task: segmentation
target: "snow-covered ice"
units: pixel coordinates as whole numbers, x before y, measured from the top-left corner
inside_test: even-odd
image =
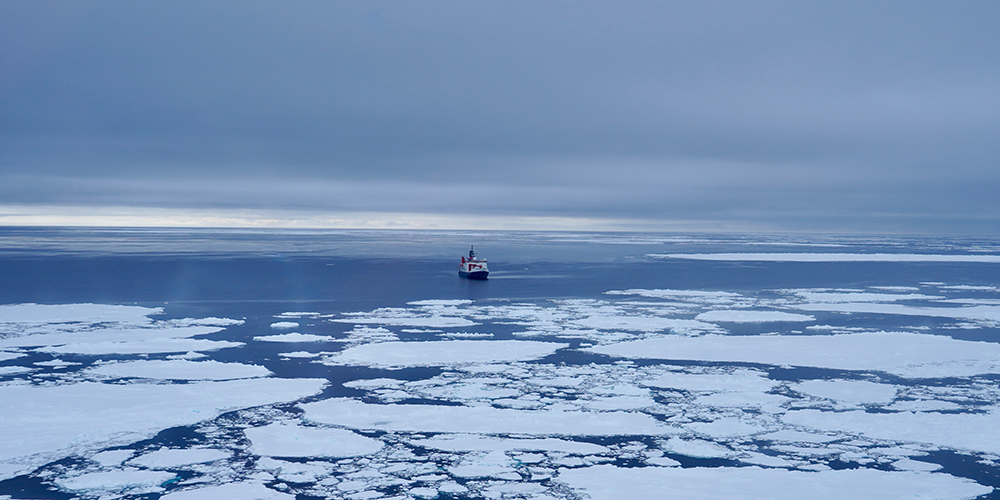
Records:
[[[245,433],[252,443],[251,450],[260,455],[295,457],[347,457],[374,453],[383,447],[383,442],[343,429],[305,426],[291,422],[276,422],[267,426],[245,429]]]
[[[536,359],[549,355],[562,348],[568,347],[568,344],[547,342],[506,340],[500,341],[450,340],[448,341],[414,342],[385,342],[353,346],[325,358],[323,363],[335,365],[362,365],[386,367],[426,366],[514,361]]]
[[[162,496],[162,500],[212,500],[229,499],[252,500],[294,500],[295,495],[276,491],[268,488],[258,482],[239,482],[233,483],[188,489],[172,492]]]
[[[271,375],[271,371],[260,365],[251,365],[239,363],[224,363],[212,360],[202,361],[172,360],[141,360],[135,361],[103,363],[87,369],[85,373],[110,377],[127,377],[182,380],[223,380],[260,377]]]
[[[144,325],[152,322],[149,316],[163,314],[163,309],[133,306],[98,304],[63,304],[57,305],[35,304],[12,304],[8,305],[0,305],[0,323],[15,323],[21,325],[75,323],[117,323],[135,325]]]
[[[74,477],[59,479],[55,481],[61,488],[77,492],[86,492],[91,494],[107,492],[137,494],[162,491],[161,484],[175,477],[175,474],[168,472],[150,471],[131,469],[89,473]]]
[[[958,340],[943,336],[900,332],[879,332],[874,333],[804,336],[797,335],[737,336],[708,335],[697,337],[665,337],[637,340],[608,345],[590,347],[582,350],[619,357],[757,363],[784,366],[807,366],[849,370],[876,370],[909,377],[937,376],[940,371],[956,376],[965,376],[983,373],[1000,373],[1000,343]]]
[[[134,465],[152,469],[171,469],[186,465],[212,462],[229,458],[231,454],[221,450],[205,448],[175,449],[163,448],[134,458],[128,461],[128,465]]]
[[[345,398],[334,398],[302,405],[306,419],[316,422],[344,426],[350,428],[423,432],[498,433],[513,433],[535,435],[617,435],[625,429],[637,434],[658,434],[669,431],[668,427],[646,414],[619,411],[603,412],[592,412],[565,410],[523,410],[499,409],[488,406],[453,406],[394,404],[369,404]]]
[[[301,342],[340,342],[343,340],[328,336],[311,334],[304,334],[296,332],[291,333],[261,336],[256,336],[252,338],[257,341],[294,343]]]
[[[124,444],[150,437],[165,428],[191,424],[214,417],[233,409],[298,399],[316,393],[327,383],[325,379],[286,379],[260,378],[217,382],[213,381],[182,384],[108,384],[87,382],[50,386],[36,386],[16,384],[0,385],[0,400],[5,401],[5,409],[0,414],[0,463],[16,463],[20,472],[62,457],[116,444]],[[9,471],[6,477],[12,477],[16,471]]]
[[[786,412],[781,418],[784,423],[810,428],[850,433],[873,439],[930,444],[946,448],[996,454],[1000,452],[1000,411],[991,407],[988,413],[956,413],[914,412],[870,413],[863,410],[845,411],[827,411],[807,409]]]
[[[699,314],[694,319],[707,322],[761,323],[762,322],[803,322],[816,320],[814,316],[790,313],[779,311],[734,310],[733,310],[713,310]]]
[[[750,467],[681,468],[673,467],[622,468],[611,465],[599,465],[592,467],[560,470],[557,480],[587,495],[593,500],[632,498],[649,498],[691,500],[722,500],[747,499],[800,500],[804,498],[819,500],[841,500],[847,498],[926,498],[938,500],[970,499],[991,492],[991,488],[949,475],[919,472],[887,472],[871,469],[851,469],[838,471],[808,472]]]

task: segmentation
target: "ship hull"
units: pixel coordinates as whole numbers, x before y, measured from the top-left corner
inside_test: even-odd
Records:
[[[489,271],[475,271],[471,272],[459,271],[459,276],[463,278],[474,280],[484,280],[488,279]]]

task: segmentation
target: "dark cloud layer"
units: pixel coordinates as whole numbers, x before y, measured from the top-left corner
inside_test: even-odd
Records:
[[[445,213],[748,221],[777,228],[863,231],[1000,232],[1000,164],[1000,4],[993,2],[625,2],[294,2],[4,2],[0,6],[0,204],[220,207]]]

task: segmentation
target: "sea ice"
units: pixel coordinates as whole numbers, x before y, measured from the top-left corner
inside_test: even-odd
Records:
[[[218,341],[199,339],[175,338],[162,338],[138,341],[100,342],[82,344],[74,343],[52,347],[45,347],[36,350],[43,352],[57,354],[83,354],[88,355],[111,354],[143,354],[200,351],[213,351],[228,348],[244,346],[242,342]]]
[[[30,330],[17,332],[0,340],[0,347],[19,347],[60,346],[69,344],[84,345],[113,342],[130,342],[153,341],[165,339],[188,339],[192,337],[219,332],[222,328],[211,326],[166,327],[160,326],[137,328],[132,326],[121,327],[102,325],[94,327],[90,325],[75,325],[66,326],[53,324],[38,325]]]
[[[278,353],[279,356],[285,358],[314,358],[320,356],[320,353],[315,353],[304,351],[296,351],[292,352],[288,352]]]
[[[281,321],[283,322],[275,322],[270,325],[272,329],[286,329],[297,328],[300,324],[296,322]]]
[[[778,311],[736,310],[713,310],[699,314],[694,319],[707,322],[724,322],[747,323],[774,322],[797,322],[814,321],[815,317],[808,315],[789,313]]]
[[[114,362],[99,364],[87,369],[84,373],[112,377],[128,377],[173,380],[225,380],[245,378],[263,377],[273,375],[271,371],[262,366],[237,363],[224,363],[212,360],[204,361],[170,360],[140,360],[138,361]]]
[[[939,447],[988,453],[1000,453],[1000,413],[993,407],[990,412],[978,414],[962,413],[913,412],[869,413],[862,410],[850,411],[822,411],[810,409],[789,411],[779,418],[787,424],[829,431],[838,431],[862,436],[872,439],[931,444]]]
[[[53,305],[29,304],[12,304],[10,305],[0,305],[0,323],[16,323],[21,325],[40,324],[73,323],[119,323],[135,325],[141,325],[153,323],[148,316],[163,314],[163,309],[134,306],[94,304],[75,304]]]
[[[479,324],[464,318],[451,315],[441,315],[433,314],[437,308],[429,308],[429,310],[419,310],[396,308],[382,308],[369,313],[344,313],[345,318],[330,319],[334,322],[347,323],[359,325],[368,324],[380,324],[394,326],[402,326],[430,328],[466,327]],[[447,312],[452,312],[453,308],[449,308]]]
[[[615,329],[646,332],[654,332],[666,330],[672,330],[680,333],[701,332],[721,332],[720,328],[713,324],[697,320],[667,318],[655,316],[631,316],[595,315],[568,322],[574,325],[603,330],[615,330]]]
[[[736,336],[708,335],[697,337],[666,337],[643,339],[581,349],[586,351],[618,357],[757,363],[775,365],[807,366],[851,370],[878,370],[902,376],[922,376],[929,370],[951,372],[953,376],[1000,372],[1000,343],[957,340],[944,336],[897,332],[880,332],[809,336],[802,335]]]
[[[48,386],[37,386],[16,384],[0,385],[0,401],[4,401],[5,409],[0,414],[0,464],[18,464],[18,469],[4,468],[8,477],[71,454],[83,454],[97,448],[124,444],[150,437],[165,428],[191,424],[212,418],[232,409],[299,399],[316,393],[328,382],[324,379],[287,379],[260,378],[217,382],[200,382],[181,384],[108,384],[89,382]]]
[[[608,295],[636,295],[653,298],[667,298],[705,304],[730,304],[741,297],[739,293],[720,291],[689,290],[654,289],[629,289],[625,290],[614,290],[603,292]]]
[[[31,372],[35,370],[34,368],[19,366],[0,366],[0,376],[16,375]]]
[[[330,463],[326,462],[318,462],[311,463],[293,462],[275,459],[268,457],[262,457],[257,462],[257,467],[263,469],[273,474],[283,481],[302,483],[313,483],[322,478],[330,476],[332,467]]]
[[[777,383],[768,378],[766,372],[744,369],[739,369],[730,372],[696,373],[670,371],[661,374],[654,378],[644,381],[643,385],[653,387],[678,389],[688,391],[739,392],[767,392]]]
[[[118,492],[126,492],[130,494],[137,494],[162,491],[161,484],[175,477],[174,473],[131,469],[111,471],[96,472],[68,478],[55,480],[56,484],[63,489],[81,492],[95,493],[107,491]]]
[[[429,299],[427,300],[423,300],[407,302],[408,305],[423,306],[455,306],[471,304],[474,301],[465,299]]]
[[[440,434],[429,438],[410,440],[412,445],[433,449],[449,451],[512,451],[516,450],[533,451],[559,452],[584,455],[595,454],[604,454],[610,452],[607,447],[591,443],[578,442],[552,438],[504,438],[490,437],[474,434]]]
[[[255,454],[273,456],[300,457],[348,457],[375,453],[385,445],[381,441],[363,436],[348,430],[322,427],[307,427],[294,423],[282,421],[265,426],[245,429],[244,432],[252,443],[251,449]]]
[[[908,471],[924,471],[929,472],[938,470],[943,467],[939,464],[909,459],[902,459],[892,463],[894,469]]]
[[[632,498],[648,498],[690,500],[727,500],[742,499],[799,500],[803,499],[820,500],[907,498],[925,498],[937,500],[971,499],[991,492],[992,488],[949,475],[923,472],[888,472],[872,469],[849,469],[836,471],[808,472],[747,467],[682,468],[672,467],[622,468],[610,465],[599,465],[591,467],[560,470],[557,479],[576,491],[587,495],[593,500]]]
[[[58,359],[54,359],[52,360],[32,363],[37,366],[40,366],[56,368],[63,368],[71,366],[76,366],[82,364],[77,362],[70,362]]]
[[[128,461],[129,465],[135,465],[151,469],[169,469],[187,465],[211,462],[229,458],[230,454],[222,450],[203,448],[171,449],[163,448],[159,450],[144,454]]]
[[[759,436],[758,439],[770,440],[778,442],[793,442],[816,443],[824,443],[837,440],[839,436],[831,436],[819,433],[810,433],[788,429],[783,430]]]
[[[684,439],[673,437],[661,442],[663,449],[674,453],[692,457],[707,458],[728,458],[738,454],[731,449],[713,442],[699,439]]]
[[[323,359],[324,364],[337,365],[361,365],[383,367],[429,366],[528,360],[545,357],[569,345],[562,343],[506,340],[500,341],[452,340],[446,341],[412,342],[385,342],[353,346]]]
[[[878,303],[917,300],[929,300],[941,299],[945,297],[913,293],[878,293],[851,291],[852,292],[806,289],[792,289],[783,291],[789,293],[809,303],[862,303],[869,302]]]
[[[0,362],[18,358],[26,356],[26,354],[19,352],[12,352],[0,351]]]
[[[857,313],[888,314],[896,315],[933,317],[1000,322],[1000,306],[979,305],[966,307],[935,307],[911,306],[900,304],[891,304],[860,302],[847,302],[843,303],[814,303],[794,304],[789,306],[800,310]]]
[[[881,404],[890,403],[895,399],[897,391],[896,386],[859,380],[808,380],[791,385],[791,389],[801,393],[842,402],[857,404],[864,404],[877,403]]]
[[[272,490],[257,482],[240,482],[172,492],[161,497],[162,500],[211,500],[228,499],[251,500],[295,500],[295,495]]]
[[[94,454],[91,459],[106,467],[123,464],[122,463],[136,452],[133,450],[124,449],[126,450],[118,450],[106,451]]]
[[[285,312],[275,316],[281,318],[300,318],[304,317],[309,318],[313,318],[320,317],[322,313],[316,312],[294,312]]]
[[[624,433],[635,434],[661,434],[671,432],[671,428],[660,423],[647,414],[620,411],[602,412],[551,410],[520,410],[498,409],[488,406],[458,406],[383,404],[369,404],[349,399],[335,398],[302,405],[308,420],[358,429],[372,429],[423,432],[495,433],[517,433],[529,435],[615,435]]]
[[[213,317],[208,317],[206,318],[188,318],[168,320],[167,323],[177,326],[205,325],[216,326],[228,326],[241,325],[245,323],[245,321],[236,319]]]
[[[301,342],[343,342],[343,340],[328,336],[293,332],[291,333],[262,336],[256,336],[252,338],[257,341],[292,343]]]
[[[1000,288],[993,286],[965,285],[951,285],[949,286],[940,286],[941,289],[953,290],[968,291],[977,291],[996,292],[1000,291]]]

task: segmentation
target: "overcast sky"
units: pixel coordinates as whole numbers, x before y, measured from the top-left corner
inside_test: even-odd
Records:
[[[0,214],[209,213],[322,218],[323,214],[432,218],[442,226],[523,218],[557,221],[619,221],[622,227],[1000,234],[1000,1],[680,2],[432,2],[12,1],[0,2]]]

